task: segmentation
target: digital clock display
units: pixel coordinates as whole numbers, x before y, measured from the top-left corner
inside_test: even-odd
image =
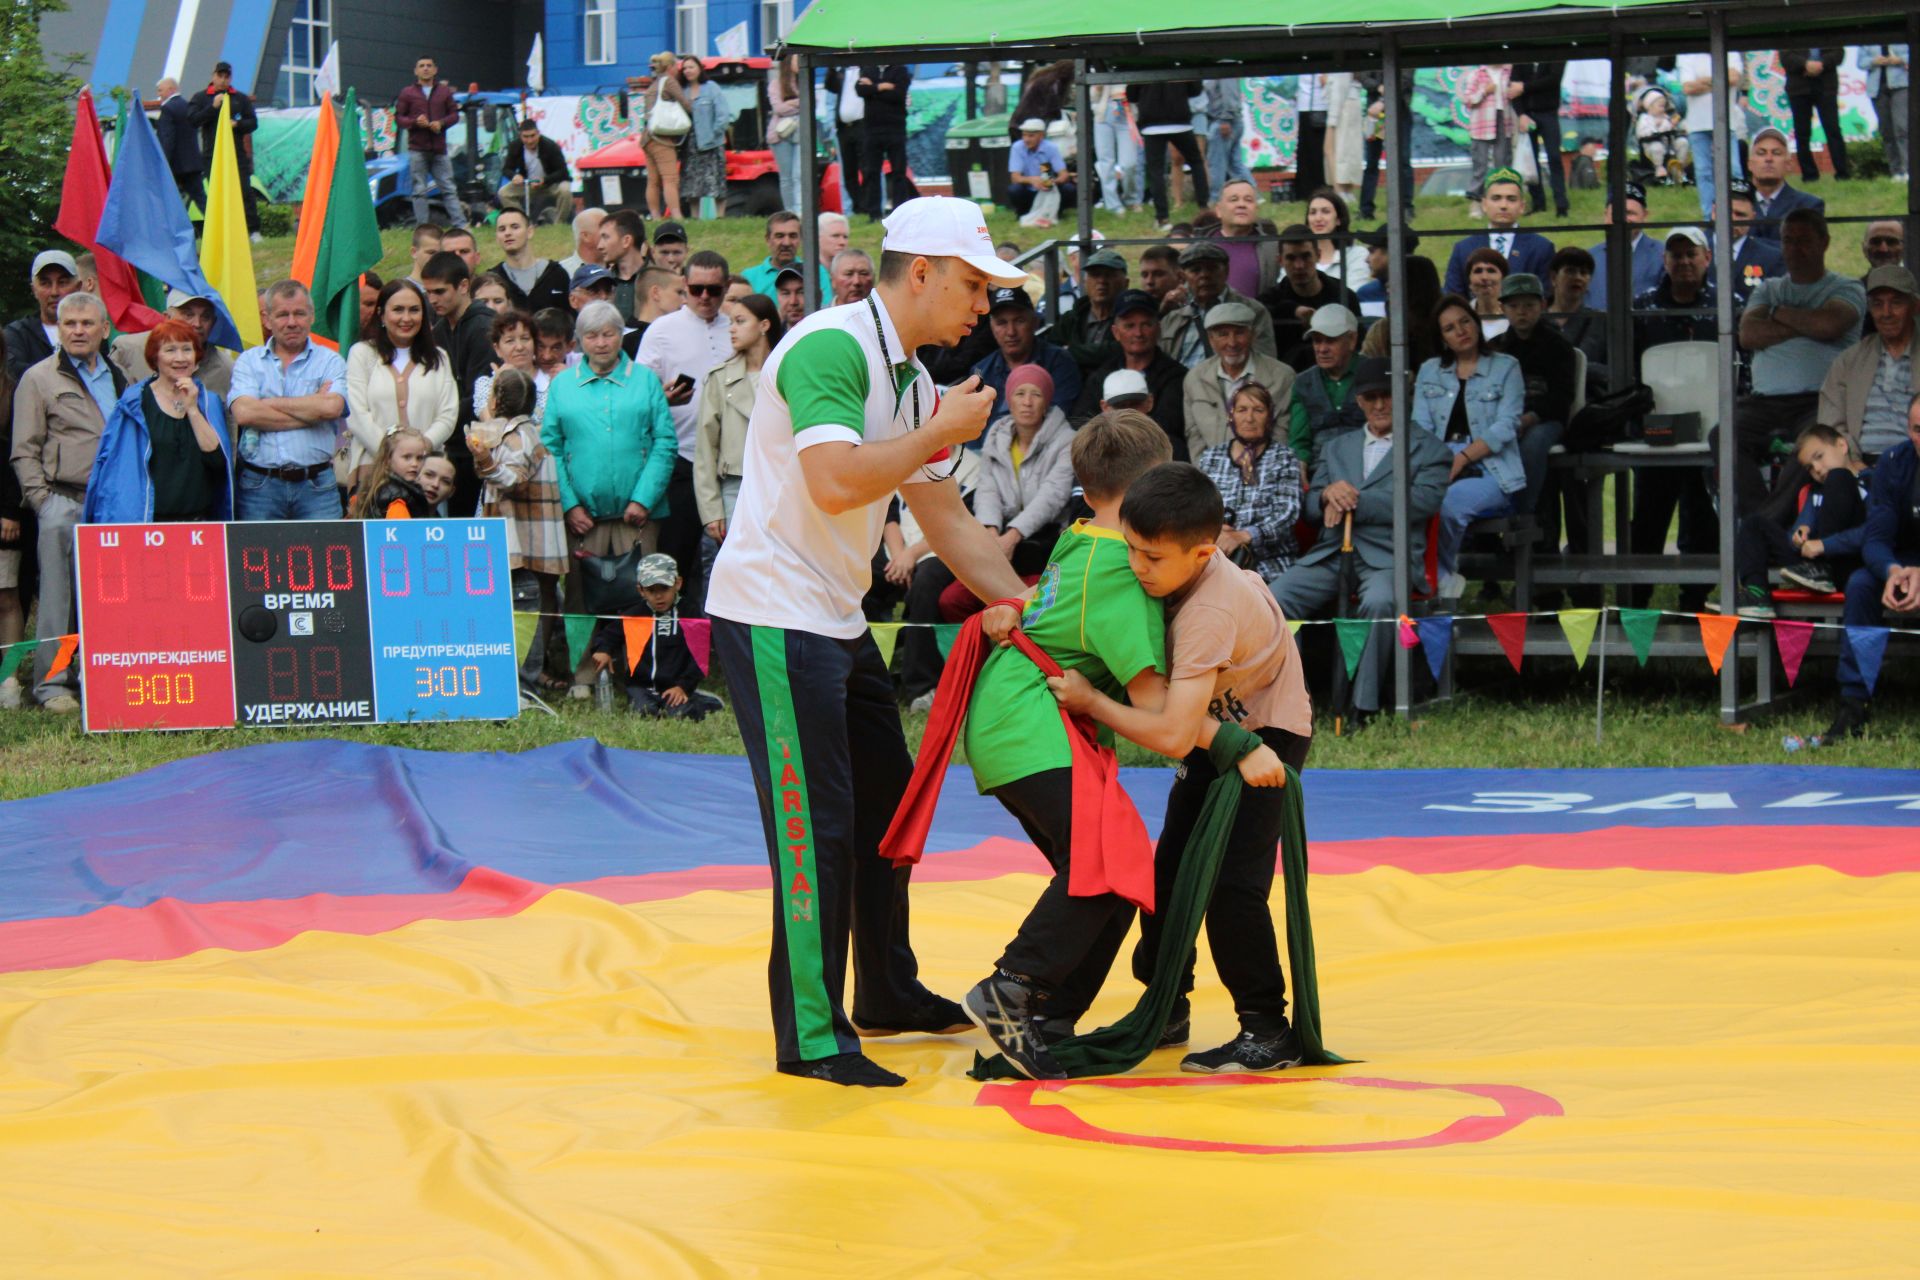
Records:
[[[82,526],[75,535],[81,629],[86,641],[81,650],[86,728],[90,730],[190,729],[232,726],[235,718],[226,586],[225,526],[198,524]]]
[[[234,653],[233,679],[239,723],[249,727],[285,724],[367,723],[375,720],[362,529],[356,522],[251,523],[229,526],[228,572]]]
[[[510,718],[518,713],[518,673],[513,640],[510,572],[503,522],[496,520],[403,521],[366,522],[367,561],[372,571],[368,597],[375,636],[374,679],[382,719]]]

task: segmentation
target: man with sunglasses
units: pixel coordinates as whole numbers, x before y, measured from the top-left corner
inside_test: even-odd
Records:
[[[678,441],[678,452],[668,490],[668,512],[661,520],[659,551],[674,557],[685,583],[682,598],[697,610],[704,595],[700,542],[702,529],[693,488],[692,464],[696,446],[696,421],[699,389],[708,372],[731,360],[730,323],[720,312],[731,270],[725,258],[713,251],[706,250],[689,255],[684,269],[686,304],[648,324],[637,350],[636,360],[654,371],[665,389]]]
[[[861,1053],[860,1038],[910,1032],[952,1035],[971,1026],[964,1009],[921,985],[907,931],[907,868],[894,868],[877,850],[913,772],[889,673],[861,609],[890,501],[900,492],[939,559],[983,601],[1022,596],[1027,592],[989,531],[968,513],[950,476],[961,450],[983,430],[994,396],[971,377],[941,396],[915,353],[922,345],[953,346],[984,320],[989,284],[1020,284],[1026,273],[999,260],[979,206],[948,196],[904,200],[888,218],[877,286],[867,299],[815,312],[789,331],[765,361],[745,443],[743,483],[706,599],[713,635],[755,780],[775,883],[770,991],[778,1071],[844,1085],[883,1087],[905,1083]],[[855,979],[851,1017],[841,1001],[850,941]]]

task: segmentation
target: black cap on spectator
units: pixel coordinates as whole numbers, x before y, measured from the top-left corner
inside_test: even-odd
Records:
[[[1388,248],[1388,228],[1381,227],[1374,230],[1361,232],[1354,236],[1357,242],[1370,248],[1384,250]],[[1420,241],[1418,234],[1408,228],[1402,236],[1406,252],[1412,252],[1417,249]]]
[[[214,73],[218,74],[231,76],[232,72],[232,66],[230,62],[222,60],[216,63],[214,69]]]
[[[1640,203],[1644,209],[1647,205],[1647,197],[1645,187],[1637,181],[1629,180],[1624,183],[1624,198]],[[1606,203],[1610,206],[1612,201],[1610,192]]]
[[[1743,177],[1736,177],[1727,182],[1727,187],[1730,197],[1737,197],[1745,199],[1751,202],[1755,200],[1755,191],[1751,181]]]
[[[990,314],[997,312],[1006,307],[1029,311],[1035,310],[1034,303],[1025,289],[1018,287],[993,289],[990,293]]]
[[[1159,314],[1159,305],[1152,295],[1142,290],[1128,290],[1121,293],[1114,303],[1113,316],[1116,320],[1127,314],[1137,311],[1145,311],[1157,318]]]
[[[673,221],[667,221],[661,223],[655,230],[653,237],[653,244],[670,243],[688,243],[688,236],[681,223]]]
[[[1188,246],[1179,256],[1178,263],[1182,268],[1196,265],[1203,262],[1213,262],[1226,263],[1229,259],[1225,249],[1218,244],[1210,241],[1199,241]]]
[[[1353,395],[1358,395],[1373,392],[1390,392],[1392,383],[1391,361],[1378,357],[1365,357],[1356,362]]]

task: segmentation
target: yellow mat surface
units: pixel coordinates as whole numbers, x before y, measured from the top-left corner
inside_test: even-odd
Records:
[[[764,995],[766,893],[707,891],[628,907],[561,890],[509,919],[421,922],[370,937],[310,932],[269,950],[0,975],[0,1276],[31,1277],[1319,1276],[1906,1275],[1920,1267],[1920,876],[1851,877],[1816,867],[1740,875],[1530,869],[1424,875],[1382,868],[1313,882],[1327,1040],[1357,1064],[1226,1083],[1180,1076],[1170,1050],[1115,1085],[984,1086],[964,1077],[981,1036],[875,1042],[874,1056],[911,1077],[903,1090],[849,1091],[772,1074]],[[952,995],[981,976],[1042,881],[1022,874],[915,888],[916,938],[928,984]],[[1234,1024],[1202,949],[1195,1046],[1225,1040]],[[1136,989],[1116,977],[1095,1013],[1118,1016]]]

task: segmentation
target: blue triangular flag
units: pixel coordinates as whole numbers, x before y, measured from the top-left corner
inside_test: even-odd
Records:
[[[1868,693],[1872,693],[1882,666],[1890,629],[1883,626],[1849,626],[1845,628],[1846,636]]]
[[[1445,660],[1450,646],[1453,619],[1449,614],[1415,619],[1416,631],[1435,681],[1441,680]]]
[[[217,315],[209,339],[215,345],[238,351],[245,347],[226,304],[208,282],[200,266],[192,226],[154,130],[143,110],[128,111],[128,135],[121,144],[96,236],[97,242],[165,285],[212,300]],[[243,299],[244,305],[257,306],[255,299]]]

